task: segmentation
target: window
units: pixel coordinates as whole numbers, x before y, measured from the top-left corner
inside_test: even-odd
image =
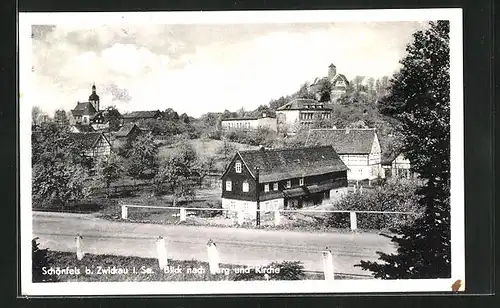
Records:
[[[242,185],[242,191],[245,192],[249,192],[249,183],[246,181],[244,181]]]
[[[265,184],[264,187],[264,192],[269,192],[269,184]]]
[[[286,183],[286,187],[289,188],[291,188],[291,180],[288,180]]]
[[[232,191],[232,182],[229,180],[227,180],[226,183],[226,191]]]
[[[241,173],[242,171],[242,167],[241,162],[236,162],[235,167],[236,174],[237,173]]]
[[[276,191],[278,190],[278,184],[276,181],[273,185],[273,190]]]
[[[304,178],[300,178],[299,181],[299,185],[302,186],[304,185]]]

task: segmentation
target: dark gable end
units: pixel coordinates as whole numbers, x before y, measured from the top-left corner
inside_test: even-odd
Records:
[[[253,179],[255,179],[255,176],[253,171],[249,169],[247,165],[244,161],[239,151],[235,153],[235,154],[226,168],[222,175],[221,175],[220,179],[222,179],[229,173],[231,173],[231,171],[235,171],[235,164],[236,160],[240,160],[242,163],[242,168],[246,169]]]
[[[311,129],[307,141],[307,145],[327,145],[332,146],[338,154],[367,154],[371,153],[372,148],[375,137],[375,129]]]
[[[330,173],[343,171],[347,171],[347,167],[342,161],[335,151],[331,146],[316,146],[291,149],[262,150],[245,151],[238,152],[248,170],[253,171],[257,166],[259,169],[259,182],[262,183],[278,181],[290,179]]]

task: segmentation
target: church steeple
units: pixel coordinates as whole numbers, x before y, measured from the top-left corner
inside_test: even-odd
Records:
[[[96,88],[95,83],[93,83],[92,88],[92,93],[89,97],[89,101],[93,106],[96,110],[97,111],[99,111],[99,107],[100,99],[98,95],[96,93]]]

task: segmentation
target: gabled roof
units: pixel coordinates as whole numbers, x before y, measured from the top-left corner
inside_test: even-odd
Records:
[[[89,102],[78,102],[75,108],[71,111],[73,116],[92,115],[93,115],[97,112],[93,105]]]
[[[277,111],[288,110],[325,110],[329,111],[333,109],[324,105],[324,104],[313,99],[295,99],[290,102],[278,108]]]
[[[338,154],[369,154],[371,151],[376,133],[375,129],[369,128],[371,129],[311,129],[306,143],[308,145],[329,145],[333,147]]]
[[[126,137],[133,131],[134,127],[139,130],[142,130],[134,123],[126,123],[128,124],[124,124],[115,134],[116,137]]]
[[[161,114],[159,110],[155,110],[157,111],[136,111],[128,113],[123,115],[123,118],[154,118],[160,115]]]
[[[269,150],[265,149],[242,151],[236,153],[241,159],[252,175],[255,177],[255,167],[259,168],[259,183],[277,181],[307,176],[318,175],[347,170],[346,166],[331,146],[316,146],[314,147],[309,147],[286,149],[273,149]]]
[[[383,152],[382,155],[381,160],[381,164],[385,165],[389,165],[401,154],[403,154],[403,150],[401,149],[395,149],[395,150]]]
[[[79,132],[94,132],[95,130],[91,125],[87,125],[75,124],[72,126],[75,127],[78,131]]]
[[[109,145],[109,142],[103,134],[98,132],[90,132],[88,133],[71,133],[70,135],[74,142],[79,143],[82,147],[85,150],[94,148],[101,138],[104,138],[108,143]]]
[[[349,82],[345,75],[341,74],[338,74],[336,75],[330,79],[330,83],[331,81],[332,83],[338,79],[340,78],[344,80],[348,85],[349,83]]]

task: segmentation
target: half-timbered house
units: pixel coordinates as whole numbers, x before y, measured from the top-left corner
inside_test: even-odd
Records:
[[[306,143],[306,145],[328,145],[332,146],[345,164],[349,169],[347,175],[348,179],[353,181],[372,180],[384,176],[381,165],[381,149],[378,137],[375,129],[314,129],[310,130]]]
[[[316,146],[290,149],[264,149],[244,151],[239,151],[235,154],[222,176],[222,207],[229,210],[242,211],[251,219],[255,218],[258,203],[262,212],[286,208],[297,208],[321,203],[347,186],[347,168],[331,146]]]

